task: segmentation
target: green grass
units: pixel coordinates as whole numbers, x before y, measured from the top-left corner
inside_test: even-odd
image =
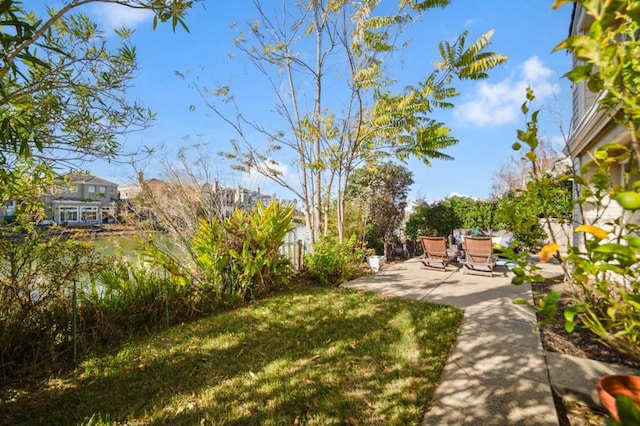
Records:
[[[4,390],[0,395],[0,424],[183,424],[292,425],[296,420],[301,424],[364,424],[368,425],[419,424],[424,408],[428,404],[457,333],[462,314],[460,310],[421,302],[384,297],[369,293],[329,288],[304,288],[253,303],[249,306],[169,329],[125,346],[116,354],[84,361],[73,373],[54,377],[33,388]]]

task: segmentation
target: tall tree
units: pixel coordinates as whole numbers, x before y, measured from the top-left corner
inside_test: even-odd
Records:
[[[413,182],[413,174],[405,166],[389,162],[376,165],[371,165],[367,167],[356,169],[351,176],[347,186],[346,195],[361,207],[364,212],[364,217],[367,222],[363,228],[373,229],[373,236],[379,238],[384,245],[385,255],[390,259],[392,254],[389,250],[390,244],[404,216],[407,199],[408,191]]]
[[[468,46],[465,32],[453,43],[439,43],[441,60],[423,80],[413,85],[398,89],[385,67],[392,58],[400,32],[418,16],[430,9],[447,6],[449,0],[399,1],[391,14],[382,13],[380,0],[312,0],[282,3],[282,14],[270,14],[263,7],[266,3],[255,0],[258,18],[247,31],[238,36],[236,45],[264,76],[275,97],[274,110],[285,124],[285,130],[269,128],[241,114],[229,87],[223,86],[212,92],[213,98],[208,99],[203,88],[201,92],[208,106],[235,129],[238,137],[232,141],[232,151],[225,154],[236,161],[237,168],[244,171],[257,171],[288,189],[301,200],[311,244],[327,226],[328,204],[336,199],[338,237],[343,238],[343,229],[346,182],[353,171],[376,155],[385,154],[404,158],[415,156],[429,166],[431,159],[452,159],[442,150],[457,142],[446,126],[430,117],[435,108],[452,108],[451,98],[459,94],[452,85],[453,78],[480,79],[487,77],[487,71],[504,61],[506,57],[486,51],[492,32],[488,32]],[[292,182],[283,175],[275,157],[283,149],[297,167],[299,182]],[[337,106],[327,94],[330,88],[337,90],[340,102]],[[255,132],[263,136],[266,145],[255,139]],[[229,114],[224,106],[230,103],[236,107]],[[216,102],[215,96],[222,96],[223,103]]]
[[[130,129],[145,127],[153,117],[152,113],[138,104],[127,99],[126,92],[135,74],[137,67],[135,48],[126,40],[132,31],[123,28],[115,32],[121,37],[120,47],[111,51],[104,36],[85,14],[75,12],[88,3],[112,3],[121,7],[150,10],[154,15],[154,28],[160,22],[171,21],[174,29],[178,24],[186,28],[183,20],[193,0],[74,0],[63,2],[61,9],[47,8],[47,16],[43,19],[15,0],[0,0],[0,43],[2,47],[0,54],[0,200],[16,194],[7,194],[12,182],[19,179],[25,163],[32,167],[34,163],[40,165],[39,170],[45,173],[53,166],[62,162],[95,157],[114,157],[119,146],[118,136]]]

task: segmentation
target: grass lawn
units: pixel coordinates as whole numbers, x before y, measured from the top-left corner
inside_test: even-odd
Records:
[[[419,424],[424,407],[428,404],[457,333],[463,312],[453,308],[348,290],[324,288],[303,288],[253,303],[245,307],[166,330],[126,345],[116,354],[84,361],[74,372],[51,378],[35,388],[2,390],[0,394],[0,424],[169,424],[173,425],[228,424],[247,425],[338,424],[366,425]]]

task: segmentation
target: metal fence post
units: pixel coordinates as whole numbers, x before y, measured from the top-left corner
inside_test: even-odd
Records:
[[[168,289],[167,270],[165,266],[164,271],[164,282],[165,302],[165,315],[167,329],[169,326],[169,310]]]
[[[77,283],[74,279],[72,290],[72,327],[73,349],[73,361],[75,365],[77,362],[77,296],[76,291]]]

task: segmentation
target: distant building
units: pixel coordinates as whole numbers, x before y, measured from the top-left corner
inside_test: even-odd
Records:
[[[0,205],[0,223],[14,216],[16,211],[17,203],[15,200],[12,200],[3,205]]]
[[[118,184],[84,173],[71,173],[56,179],[55,185],[47,196],[43,197],[43,201],[50,211],[51,219],[59,224],[78,225],[90,225],[101,223],[113,222],[115,218]]]
[[[258,203],[268,205],[277,199],[275,195],[262,194],[259,189],[256,191],[244,188],[239,185],[234,188],[221,186],[218,181],[203,184],[199,187],[188,187],[181,184],[180,193],[193,199],[193,203],[202,203],[219,212],[221,219],[231,216],[236,209],[248,210],[256,207]],[[136,201],[143,191],[143,186],[139,183],[131,183],[118,188],[119,199],[124,210],[140,212],[142,203]],[[172,184],[158,179],[143,180],[145,188],[156,195],[160,195],[162,191],[177,193],[171,190]],[[166,198],[171,198],[171,194]]]
[[[249,209],[255,207],[259,202],[263,205],[267,205],[275,201],[276,199],[275,195],[271,195],[261,194],[260,189],[256,191],[251,190],[243,188],[238,185],[235,190],[235,195],[233,201],[236,207],[243,209]]]

